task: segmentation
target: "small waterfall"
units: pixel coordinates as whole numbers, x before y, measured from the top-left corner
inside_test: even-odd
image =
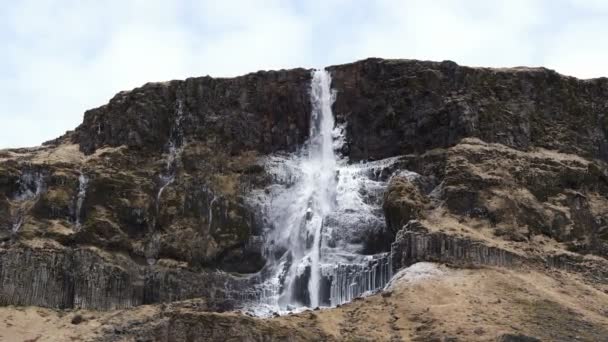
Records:
[[[26,170],[21,173],[18,182],[18,190],[14,196],[14,200],[18,202],[22,202],[34,199],[40,195],[44,189],[44,178],[42,173],[40,172],[30,170]]]
[[[157,233],[158,223],[158,219],[160,212],[161,197],[166,188],[174,182],[176,176],[177,162],[181,154],[185,142],[183,130],[184,112],[184,105],[178,93],[175,106],[174,122],[170,130],[169,139],[166,145],[167,156],[164,169],[159,173],[157,184],[158,188],[154,202],[154,208],[155,212],[150,225],[150,230],[154,233],[146,243],[145,252],[147,261],[149,265],[153,265],[156,261],[160,244],[161,236]]]
[[[161,236],[158,232],[154,232],[151,238],[147,244],[145,249],[144,252],[148,265],[155,265],[160,250],[161,242]]]
[[[158,183],[158,189],[155,201],[155,206],[156,214],[158,215],[160,211],[160,199],[166,187],[173,183],[176,175],[177,161],[184,143],[183,125],[184,115],[184,108],[183,101],[179,97],[176,101],[175,110],[175,119],[170,131],[169,140],[167,144],[167,149],[168,153],[164,170],[160,173]]]
[[[155,203],[155,210],[156,214],[160,214],[160,201],[162,194],[167,186],[168,186],[174,182],[175,176],[174,174],[170,174],[164,173],[159,176],[159,188],[156,196]]]
[[[213,207],[218,198],[217,197],[214,193],[213,196],[213,197],[209,203],[208,214],[208,225],[209,229],[211,229],[213,220]]]
[[[84,203],[85,198],[89,180],[87,176],[81,171],[78,180],[79,180],[77,197],[76,201],[75,216],[75,225],[76,231],[80,231],[82,227],[82,222],[81,224],[82,216],[82,207]]]
[[[11,231],[13,234],[18,232],[22,227],[25,221],[25,216],[43,192],[45,187],[43,172],[30,170],[23,170],[17,182],[18,184],[18,188],[16,192],[13,196],[13,200],[17,203],[16,211],[13,215],[13,222],[11,227]]]
[[[16,218],[12,225],[11,230],[11,231],[13,234],[17,233],[22,226],[24,222],[24,216],[22,211],[20,210],[19,210],[16,216]]]

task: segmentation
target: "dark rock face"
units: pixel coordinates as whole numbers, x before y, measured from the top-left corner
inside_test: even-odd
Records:
[[[83,124],[76,129],[73,139],[87,155],[102,146],[117,146],[126,145],[132,148],[156,152],[162,150],[170,136],[170,129],[175,119],[179,105],[185,113],[184,140],[197,141],[210,145],[217,145],[233,153],[251,150],[267,153],[279,150],[292,150],[304,142],[307,137],[310,113],[309,92],[310,70],[296,69],[287,71],[260,72],[230,79],[215,79],[208,77],[191,78],[184,81],[173,81],[166,83],[150,83],[131,91],[118,93],[107,105],[86,112]]]
[[[608,108],[605,100],[608,96],[608,79],[581,80],[562,76],[554,71],[542,68],[493,69],[461,67],[452,62],[427,62],[411,60],[391,60],[369,59],[363,61],[331,67],[333,85],[339,92],[334,110],[339,119],[347,123],[350,157],[354,159],[378,159],[401,154],[420,153],[433,148],[452,146],[464,137],[476,137],[487,142],[498,143],[521,150],[540,147],[608,161],[608,145],[606,123]]]
[[[94,248],[65,249],[60,250],[33,248],[13,248],[0,250],[0,305],[32,305],[56,308],[79,308],[109,310],[127,308],[143,304],[172,301],[195,297],[214,298],[210,303],[212,308],[230,307],[231,295],[223,285],[226,279],[213,273],[193,272],[183,268],[159,265],[149,266],[138,265],[128,257],[100,251]]]

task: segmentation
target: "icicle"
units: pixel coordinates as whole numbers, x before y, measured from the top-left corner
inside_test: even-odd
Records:
[[[334,306],[346,303],[357,297],[373,293],[383,288],[391,278],[390,259],[390,253],[385,253],[359,264],[340,264],[334,267],[328,268],[324,271],[324,276],[331,279],[331,305]]]

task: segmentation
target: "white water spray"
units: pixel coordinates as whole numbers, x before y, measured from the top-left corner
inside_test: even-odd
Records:
[[[208,225],[209,229],[211,229],[213,221],[213,207],[215,203],[217,200],[217,198],[215,194],[213,194],[213,197],[209,203],[208,214]]]
[[[20,176],[18,182],[18,189],[13,198],[18,204],[13,217],[13,223],[11,227],[12,233],[17,233],[22,227],[25,222],[25,216],[30,209],[34,206],[35,202],[39,199],[41,194],[45,191],[44,177],[42,173],[30,170],[24,170]]]
[[[11,231],[13,234],[17,233],[23,224],[25,219],[22,212],[19,212],[15,221],[12,225],[11,227]]]
[[[81,213],[83,204],[86,197],[86,193],[88,185],[88,179],[85,174],[81,172],[79,176],[79,182],[75,214],[75,226],[78,231],[82,228],[81,217]]]
[[[322,228],[324,218],[334,208],[336,192],[336,157],[333,147],[332,133],[334,122],[331,107],[334,97],[330,88],[331,78],[325,70],[316,70],[313,75],[311,86],[311,95],[312,109],[309,141],[302,154],[295,160],[285,162],[294,166],[291,171],[297,171],[298,175],[293,175],[289,172],[288,178],[295,178],[295,183],[290,190],[273,199],[271,220],[277,229],[272,232],[272,238],[276,247],[288,250],[277,263],[288,268],[279,271],[285,279],[280,300],[282,307],[304,305],[312,307],[319,307],[319,284],[321,275],[320,258]]]
[[[381,207],[381,199],[386,185],[386,181],[400,159],[394,158],[362,164],[349,164],[347,158],[340,158],[338,153],[345,140],[343,127],[335,125],[332,108],[336,93],[331,89],[331,76],[326,70],[317,70],[312,75],[310,97],[312,107],[309,138],[300,153],[285,155],[279,154],[269,157],[266,162],[266,169],[274,178],[273,184],[265,189],[253,191],[250,201],[264,219],[266,226],[264,231],[266,266],[258,275],[264,280],[253,288],[257,301],[247,310],[258,315],[267,315],[277,311],[281,312],[341,304],[361,295],[381,289],[392,275],[389,253],[365,255],[365,241],[385,228]]]
[[[311,93],[312,111],[311,115],[310,144],[307,158],[303,159],[302,166],[310,193],[306,216],[308,228],[307,232],[313,236],[313,241],[308,254],[310,261],[310,273],[308,287],[310,299],[310,307],[319,307],[320,271],[320,259],[321,237],[324,217],[332,211],[335,205],[337,184],[336,179],[336,171],[337,163],[333,143],[332,132],[334,128],[334,120],[331,108],[334,101],[334,95],[330,89],[331,78],[328,72],[324,70],[316,70],[313,75]]]
[[[165,189],[175,181],[177,161],[182,151],[184,143],[183,125],[184,115],[184,108],[183,101],[177,98],[175,108],[175,120],[172,127],[171,127],[169,140],[167,146],[168,151],[165,168],[159,176],[159,188],[156,197],[156,202],[155,207],[157,216],[160,210],[160,200]]]

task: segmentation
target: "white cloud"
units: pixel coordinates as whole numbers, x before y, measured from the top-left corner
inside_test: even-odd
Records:
[[[548,49],[544,62],[546,66],[557,70],[561,73],[582,78],[591,78],[601,76],[608,77],[608,47],[605,43],[608,32],[608,28],[606,25],[606,19],[600,20],[595,20],[580,22],[574,22],[566,26],[550,40],[551,44]]]
[[[80,123],[84,110],[103,104],[118,91],[133,88],[149,81],[159,81],[206,74],[218,76],[231,76],[261,69],[292,67],[305,63],[307,51],[308,27],[279,1],[268,1],[263,8],[253,6],[258,2],[225,2],[187,3],[151,1],[109,1],[105,2],[83,1],[26,1],[17,4],[8,11],[6,25],[13,38],[7,41],[7,54],[0,61],[11,66],[10,74],[0,80],[0,147],[34,145],[56,137]],[[192,30],[197,25],[205,26],[206,30]]]
[[[147,82],[203,75],[233,76],[262,69],[320,66],[348,62],[372,56],[391,58],[450,59],[465,65],[504,66],[544,64],[561,72],[582,77],[608,75],[608,49],[602,41],[607,36],[608,4],[599,0],[499,0],[495,1],[475,0],[382,0],[374,1],[324,0],[242,0],[208,1],[113,0],[103,1],[81,0],[31,0],[9,3],[0,13],[0,41],[4,49],[0,57],[0,147],[34,145],[57,136],[79,124],[84,110],[104,104],[118,91],[132,88]]]
[[[339,50],[354,52],[359,59],[368,56],[399,58],[409,58],[429,60],[453,60],[459,63],[471,65],[500,66],[518,65],[530,60],[534,47],[533,42],[525,38],[527,33],[536,25],[535,16],[538,10],[534,1],[461,1],[413,1],[383,0],[378,2],[374,19],[359,27],[357,36],[351,41],[345,43]],[[347,58],[348,53],[344,53],[343,59]]]

